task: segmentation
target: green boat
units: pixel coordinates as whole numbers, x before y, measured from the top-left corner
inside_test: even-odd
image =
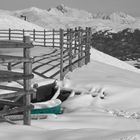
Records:
[[[54,99],[56,100],[45,101],[47,102],[34,103],[33,106],[34,104],[34,109],[31,110],[31,114],[61,114],[62,112],[61,105],[61,101],[58,99]]]

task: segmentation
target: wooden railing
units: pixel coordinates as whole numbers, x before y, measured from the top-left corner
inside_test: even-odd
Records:
[[[50,77],[53,78],[60,73],[60,80],[63,80],[64,76],[68,71],[72,71],[75,67],[80,67],[84,64],[87,64],[90,60],[90,47],[91,33],[91,29],[87,27],[88,28],[83,29],[79,27],[79,28],[63,30],[64,29],[56,30],[55,29],[48,31],[50,30],[44,30],[40,31],[33,29],[35,30],[18,30],[12,29],[4,30],[0,30],[0,40],[16,40],[23,41],[23,37],[26,35],[30,35],[31,41],[33,41],[33,45],[36,46],[50,47],[57,48],[60,50],[60,69]],[[68,53],[67,54],[67,55],[64,54]],[[67,65],[66,63],[67,60]],[[9,67],[10,69],[10,64]]]

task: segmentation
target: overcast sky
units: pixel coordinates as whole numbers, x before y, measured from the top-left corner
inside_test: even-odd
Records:
[[[44,9],[47,9],[51,7],[54,7],[62,3],[66,5],[67,6],[80,9],[84,9],[88,11],[93,13],[98,12],[103,12],[110,13],[114,12],[119,11],[125,12],[134,16],[140,16],[140,0],[0,0],[0,9],[13,10],[28,8],[33,6]]]

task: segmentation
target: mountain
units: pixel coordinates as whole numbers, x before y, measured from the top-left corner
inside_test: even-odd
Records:
[[[59,5],[53,8],[45,9],[41,9],[34,7],[29,8],[21,10],[13,11],[8,11],[0,10],[0,14],[5,14],[16,17],[21,19],[21,15],[26,16],[28,22],[32,23],[47,29],[51,29],[53,28],[57,29],[64,28],[62,29],[70,28],[74,28],[80,26],[85,28],[87,26],[92,28],[94,32],[107,30],[110,32],[118,32],[122,30],[127,28],[136,29],[136,28],[140,29],[140,18],[136,18],[129,15],[125,13],[121,12],[116,12],[109,15],[104,13],[99,12],[101,13],[92,14],[84,10],[72,8],[66,6],[62,4]]]
[[[101,12],[97,12],[99,13],[93,14],[93,18],[95,19],[99,19],[110,20],[110,16],[105,13]]]
[[[63,5],[59,5],[55,8],[51,8],[47,10],[43,10],[35,7],[33,7],[26,9],[20,10],[13,12],[13,16],[19,17],[19,19],[21,15],[23,15],[27,17],[27,21],[31,22],[40,26],[44,28],[56,28],[54,29],[63,28],[74,27],[79,26],[83,24],[85,25],[86,23],[86,21],[90,21],[92,18],[92,14],[87,12],[83,10],[78,10],[73,8],[69,8]]]
[[[92,14],[84,10],[82,10],[71,8],[68,7],[63,4],[56,6],[56,8],[51,8],[47,11],[51,14],[54,15],[59,16],[59,15],[73,18],[78,19],[83,18],[81,19],[88,20],[92,19]]]
[[[116,23],[125,24],[127,24],[134,23],[136,20],[137,19],[123,12],[115,12],[109,15],[102,12],[101,12],[94,14],[93,17],[95,19],[97,19],[110,20]]]
[[[110,15],[110,20],[112,20],[114,22],[118,22],[122,24],[130,24],[135,22],[137,20],[135,18],[125,13],[121,12],[117,12]]]

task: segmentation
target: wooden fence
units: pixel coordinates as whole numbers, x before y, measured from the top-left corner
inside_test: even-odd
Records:
[[[51,76],[51,78],[53,78],[60,73],[60,80],[63,80],[64,76],[68,71],[72,71],[75,67],[80,67],[84,64],[87,64],[90,60],[90,47],[91,33],[91,29],[87,27],[88,28],[83,29],[79,27],[79,28],[63,30],[64,29],[56,30],[55,29],[48,31],[50,30],[44,30],[40,31],[33,29],[35,30],[18,30],[12,29],[4,30],[0,30],[0,40],[16,40],[23,41],[24,36],[26,35],[30,35],[31,41],[33,41],[33,45],[36,46],[50,47],[57,48],[60,50],[60,68],[56,73]],[[67,64],[65,63],[67,60]],[[68,53],[67,54],[67,55],[64,54]]]
[[[11,48],[9,49],[22,48],[23,50],[23,56],[4,55],[0,55],[0,63],[19,62],[23,63],[23,72],[21,73],[12,71],[0,70],[0,82],[14,81],[19,80],[23,80],[23,88],[18,88],[5,85],[0,85],[0,89],[9,91],[9,94],[8,92],[4,94],[0,94],[0,106],[4,106],[2,111],[0,111],[0,118],[2,118],[5,120],[6,120],[5,116],[16,113],[22,112],[24,113],[23,118],[25,126],[26,125],[30,125],[31,120],[30,116],[30,112],[31,108],[30,101],[31,99],[30,94],[34,93],[33,89],[32,91],[31,88],[31,79],[33,78],[32,69],[32,61],[33,61],[30,55],[30,50],[33,46],[30,41],[30,37],[25,36],[24,38],[24,42],[10,41],[0,41],[0,48],[5,48],[3,49]],[[19,104],[18,100],[21,98],[23,99],[23,103],[20,102]],[[10,92],[13,91],[12,93]],[[13,108],[10,107],[12,106]]]

